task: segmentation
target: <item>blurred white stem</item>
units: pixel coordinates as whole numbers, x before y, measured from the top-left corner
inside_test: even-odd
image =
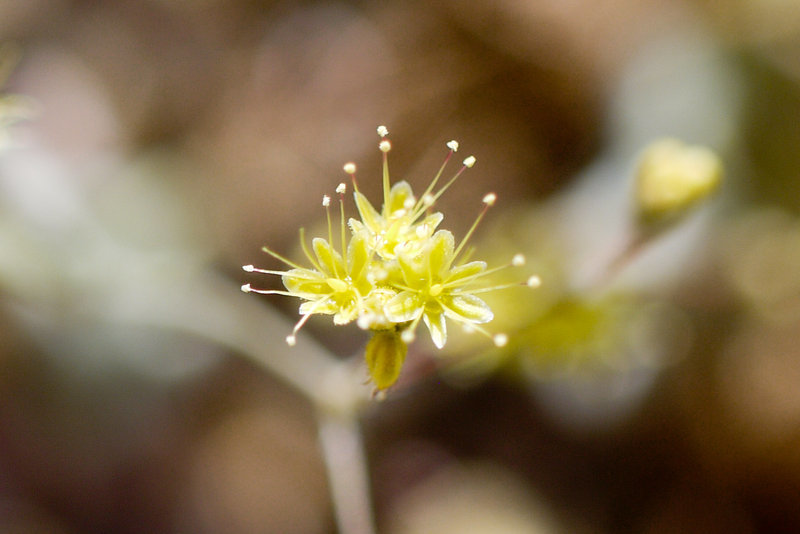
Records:
[[[366,454],[361,429],[355,414],[336,414],[320,409],[318,418],[319,438],[327,470],[336,521],[340,534],[375,534],[372,504],[370,494]]]

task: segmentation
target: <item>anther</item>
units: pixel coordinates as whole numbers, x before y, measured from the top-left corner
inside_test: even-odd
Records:
[[[483,197],[482,202],[489,206],[492,206],[496,201],[497,197],[495,193],[488,193]]]
[[[455,153],[458,150],[459,144],[456,140],[452,140],[448,142],[447,141],[446,146]]]
[[[285,338],[287,345],[291,346],[295,346],[297,341],[295,335],[291,334]]]
[[[355,174],[356,170],[356,164],[352,162],[347,162],[349,163],[344,164],[343,169],[345,173],[351,175]]]
[[[341,195],[345,193],[346,191],[346,184],[344,183],[340,183],[337,187],[335,191],[336,191],[336,193]]]
[[[389,132],[388,131],[387,127],[383,125],[377,127],[377,133],[382,137],[383,137],[387,136]]]
[[[415,339],[415,333],[414,331],[410,329],[405,329],[401,334],[401,340],[407,344],[408,344],[412,343]]]
[[[501,333],[494,335],[493,340],[494,344],[498,347],[502,347],[506,345],[508,342],[508,336],[505,334]]]
[[[526,260],[524,255],[522,254],[517,254],[513,257],[511,262],[513,266],[517,267],[525,265]]]
[[[527,283],[528,286],[532,288],[537,288],[541,286],[541,280],[539,276],[537,275],[532,275],[532,276],[528,278]]]
[[[383,152],[385,153],[391,150],[391,144],[388,140],[384,140],[379,143],[379,149]]]
[[[476,158],[473,156],[469,156],[463,161],[463,165],[469,168],[473,167],[476,162]]]
[[[254,272],[255,270],[255,269],[254,265],[245,265],[241,268],[246,272]]]
[[[241,286],[241,291],[247,293],[251,292],[251,286],[249,283]]]
[[[322,204],[322,206],[327,207],[330,205],[330,197],[327,195],[323,195]]]

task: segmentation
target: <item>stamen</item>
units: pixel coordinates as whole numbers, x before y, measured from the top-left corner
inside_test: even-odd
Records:
[[[315,258],[311,253],[306,242],[305,237],[305,230],[301,227],[299,231],[301,247],[303,251],[307,258],[316,270],[320,272],[324,272],[320,265]],[[304,269],[299,266],[295,268]],[[263,248],[266,249],[266,247]]]
[[[388,165],[388,158],[387,154],[391,147],[388,139],[380,142],[379,148],[383,152],[382,165],[382,174],[384,198],[384,205],[387,209],[389,206],[389,201],[390,181]]]
[[[266,274],[282,276],[288,273],[285,271],[270,270],[258,268],[252,265],[246,265],[241,267],[245,272],[254,273]]]
[[[433,205],[438,195],[435,196],[431,194],[439,180],[447,164],[455,151],[449,144],[454,143],[457,149],[458,143],[454,141],[449,141],[448,146],[452,149],[446,156],[442,164],[431,182],[425,191],[421,196],[419,201],[414,208],[414,219],[416,219],[423,210]],[[455,179],[451,179],[450,183],[442,190],[446,189]]]
[[[298,269],[303,269],[303,267],[296,263],[273,251],[266,246],[262,246],[262,251],[281,261],[287,265],[293,268]],[[301,227],[300,231],[301,237],[301,242],[304,234],[304,231]],[[312,259],[312,263],[315,267],[319,267],[318,266]],[[311,256],[307,254],[307,256]]]
[[[296,343],[296,335],[302,327],[315,312],[316,311],[311,311],[311,312],[304,314],[300,320],[296,324],[293,329],[291,334],[285,338],[288,345],[293,347]]]
[[[415,210],[414,219],[415,219],[421,215],[423,209],[429,207],[434,204],[437,199],[452,185],[467,168],[471,166],[464,165],[459,170],[440,190],[433,195],[430,194],[444,167],[453,152],[449,152],[445,162],[440,169],[440,171],[421,198],[420,203]]]
[[[330,202],[330,198],[326,194],[323,198],[323,206],[325,206],[326,211],[326,215],[328,234],[328,242],[332,248],[334,247],[333,238],[332,225],[330,211],[329,206]],[[339,275],[337,267],[337,263],[334,259],[333,262],[334,276],[338,277]]]
[[[341,242],[342,258],[347,258],[346,251],[346,226],[344,204],[344,195],[346,188],[345,184],[341,183],[337,188],[337,190],[340,194],[340,217],[341,237],[340,235]]]
[[[264,290],[252,288],[250,284],[245,284],[241,286],[242,292],[249,293],[256,293],[260,294],[269,295],[275,294],[285,296],[296,296],[291,293],[287,291],[277,290]]]
[[[484,207],[479,214],[475,221],[470,228],[464,238],[455,251],[453,257],[453,261],[456,259],[463,248],[472,235],[489,208],[495,202],[496,196],[492,192],[484,197]],[[487,196],[489,201],[491,202],[487,202]]]

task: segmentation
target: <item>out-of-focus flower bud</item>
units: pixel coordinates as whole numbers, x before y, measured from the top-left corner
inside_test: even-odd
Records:
[[[717,187],[722,179],[723,171],[722,162],[716,153],[705,147],[688,145],[676,139],[662,139],[651,144],[643,151],[636,174],[635,193],[636,208],[640,222],[648,225],[674,219],[684,214],[692,207],[709,196]]]

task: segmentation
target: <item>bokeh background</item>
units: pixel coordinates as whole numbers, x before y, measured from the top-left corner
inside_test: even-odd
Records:
[[[442,358],[422,339],[413,348],[401,382],[363,421],[379,532],[393,533],[743,533],[800,532],[800,3],[794,0],[435,1],[419,2],[204,0],[5,0],[0,3],[0,40],[18,60],[3,91],[28,97],[33,117],[12,126],[0,157],[0,531],[11,533],[332,533],[335,529],[313,410],[306,399],[262,364],[274,357],[308,362],[354,354],[367,340],[357,328],[330,329],[325,320],[313,321],[301,335],[317,342],[289,353],[282,341],[296,316],[296,303],[239,293],[242,282],[270,284],[240,271],[242,263],[277,268],[260,246],[296,254],[297,228],[325,221],[318,201],[343,180],[342,163],[357,161],[361,186],[372,199],[380,194],[376,125],[391,130],[391,173],[420,189],[433,176],[452,137],[479,162],[440,202],[448,227],[463,235],[489,189],[500,198],[475,242],[499,259],[522,250],[544,282],[541,290],[497,301],[498,320],[514,341],[500,354],[467,337]],[[717,197],[653,240],[607,279],[607,270],[631,233],[631,183],[639,150],[664,135],[715,148],[725,161],[726,179]]]

